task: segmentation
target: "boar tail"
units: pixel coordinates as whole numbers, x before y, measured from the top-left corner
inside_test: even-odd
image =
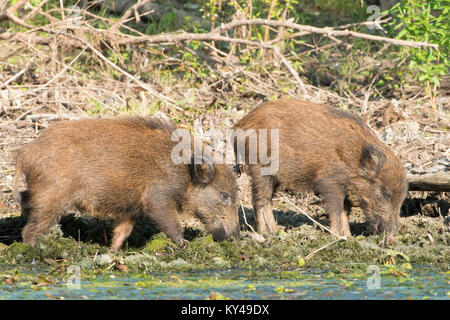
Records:
[[[20,203],[21,201],[21,194],[19,191],[19,184],[23,179],[24,174],[23,173],[21,157],[20,156],[17,158],[15,174],[13,181],[12,190],[15,203],[16,202]]]

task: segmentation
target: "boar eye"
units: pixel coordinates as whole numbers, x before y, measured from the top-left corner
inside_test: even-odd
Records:
[[[230,195],[224,192],[222,192],[220,193],[222,201],[224,202],[228,202],[230,198]]]

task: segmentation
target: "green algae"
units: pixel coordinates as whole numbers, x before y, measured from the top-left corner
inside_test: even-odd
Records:
[[[384,298],[413,298],[418,299],[437,298],[441,299],[448,295],[448,272],[438,272],[426,267],[407,267],[410,273],[406,275],[387,273],[388,269],[382,268],[382,290],[370,290],[367,286],[367,274],[354,272],[326,273],[318,269],[295,270],[280,272],[257,270],[246,270],[232,269],[223,271],[177,272],[170,271],[162,273],[121,275],[114,273],[99,275],[83,275],[78,289],[67,289],[67,278],[57,277],[53,275],[41,275],[22,273],[23,279],[17,269],[11,270],[6,274],[0,271],[0,287],[3,291],[2,296],[8,298],[87,299],[161,299],[185,298],[210,299],[282,299],[317,298],[321,299],[350,298]]]

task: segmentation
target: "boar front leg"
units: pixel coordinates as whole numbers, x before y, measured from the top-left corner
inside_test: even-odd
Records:
[[[272,210],[272,198],[274,190],[274,178],[271,176],[263,176],[260,171],[260,167],[255,165],[256,166],[250,166],[250,174],[252,178],[252,193],[253,207],[255,211],[257,228],[260,233],[267,234],[277,232],[279,228],[274,218]]]
[[[325,210],[329,218],[330,226],[331,231],[337,235],[350,237],[351,235],[348,218],[349,208],[348,206],[344,206],[345,195],[343,191],[337,186],[332,184],[320,183],[317,191],[322,195],[324,203]]]
[[[349,216],[351,211],[351,207],[349,203],[345,200],[344,201],[344,209],[345,210],[341,211],[339,222],[340,221],[339,229],[340,231],[340,235],[343,235],[347,237],[351,237],[351,233],[349,225]]]
[[[169,194],[159,193],[160,192],[148,194],[144,197],[143,204],[143,211],[156,225],[160,231],[165,233],[173,242],[179,245],[184,245],[184,241],[183,230],[177,216],[177,206],[175,200],[171,198]]]

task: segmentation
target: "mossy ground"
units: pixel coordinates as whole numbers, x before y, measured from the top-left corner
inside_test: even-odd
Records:
[[[318,270],[332,274],[348,274],[365,276],[368,265],[378,265],[384,274],[396,277],[406,277],[418,265],[427,265],[438,271],[448,271],[450,259],[449,241],[450,237],[448,222],[443,218],[410,217],[402,218],[398,245],[394,247],[379,246],[382,236],[378,235],[365,236],[359,235],[349,239],[331,244],[335,239],[330,235],[309,223],[303,222],[303,216],[286,214],[285,220],[278,218],[280,225],[291,223],[291,227],[283,227],[278,234],[268,237],[261,243],[253,239],[250,232],[242,230],[240,238],[221,242],[214,241],[212,237],[199,230],[186,229],[187,238],[191,240],[184,249],[173,244],[163,233],[159,233],[144,219],[138,223],[133,237],[120,253],[112,254],[104,243],[103,236],[111,226],[106,222],[72,217],[62,221],[62,228],[56,224],[49,233],[40,237],[35,248],[16,241],[8,245],[0,242],[0,284],[26,282],[31,285],[59,283],[67,280],[70,275],[68,268],[75,266],[80,266],[82,279],[94,279],[99,276],[122,275],[141,275],[148,278],[155,274],[165,273],[169,276],[179,272],[187,272],[215,270],[242,270],[250,272],[257,271],[258,276],[264,276],[264,272],[270,273],[270,278],[293,279],[302,275],[297,271]],[[79,233],[83,239],[92,239],[85,242],[77,240],[73,230],[83,224],[89,225],[93,235],[89,236],[84,231]],[[20,217],[3,219],[0,228],[11,227],[12,223],[23,224]],[[306,259],[309,254],[330,243],[330,245]],[[151,233],[150,238],[144,239]]]

